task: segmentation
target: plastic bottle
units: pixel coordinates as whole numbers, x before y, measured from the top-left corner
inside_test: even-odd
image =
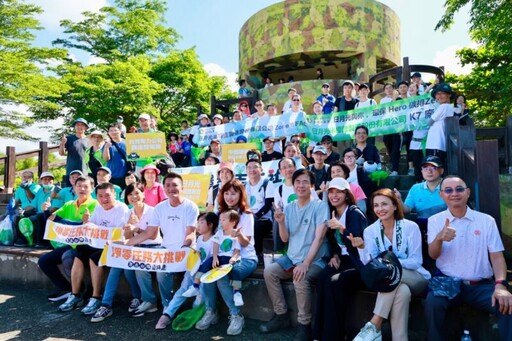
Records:
[[[469,330],[464,330],[464,332],[461,338],[461,341],[472,341],[472,338],[471,338]]]

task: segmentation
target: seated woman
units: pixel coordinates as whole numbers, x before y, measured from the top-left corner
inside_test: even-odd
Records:
[[[339,160],[333,162],[330,166],[328,172],[331,180],[337,178],[342,178],[346,180],[349,178],[350,170],[346,164]],[[366,205],[367,196],[365,194],[362,188],[358,184],[354,183],[350,183],[350,190],[355,198],[356,204],[365,214],[367,208]],[[325,185],[326,191],[328,190],[328,185]]]
[[[379,165],[381,164],[380,154],[375,146],[367,141],[368,139],[369,131],[367,127],[363,125],[361,125],[355,128],[355,142],[353,147],[357,149],[359,156],[356,162],[362,166],[364,162],[375,163]]]
[[[378,219],[376,222],[366,228],[364,232],[364,240],[359,237],[350,238],[353,246],[363,250],[362,260],[365,264],[382,252],[388,250],[393,252],[398,258],[403,269],[401,282],[392,292],[378,292],[373,317],[364,326],[354,340],[357,341],[381,339],[381,326],[384,319],[390,319],[393,340],[408,340],[408,330],[409,304],[411,295],[422,295],[426,290],[431,274],[422,267],[421,233],[417,224],[404,218],[403,207],[400,201],[391,189],[385,188],[375,192],[372,197],[372,205],[374,212]]]
[[[359,254],[349,240],[349,236],[362,237],[367,224],[366,216],[355,204],[355,198],[351,192],[349,182],[338,176],[330,181],[327,194],[329,207],[333,218],[327,221],[328,228],[326,235],[329,246],[331,258],[329,264],[322,272],[317,283],[317,293],[314,319],[313,340],[343,340],[347,337],[345,329],[348,309],[352,306],[349,302],[355,291],[364,287],[361,281],[357,267],[349,253],[358,258]]]

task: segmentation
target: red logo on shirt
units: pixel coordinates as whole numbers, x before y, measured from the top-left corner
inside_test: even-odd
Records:
[[[481,231],[479,230],[475,230],[474,233],[477,237],[478,236],[481,234]]]

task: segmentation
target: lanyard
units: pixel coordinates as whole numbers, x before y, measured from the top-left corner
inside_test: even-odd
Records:
[[[396,241],[396,249],[397,253],[400,250],[402,242],[402,220],[397,220],[399,221],[395,221]],[[382,242],[382,248],[384,252],[385,250],[384,237],[384,227],[382,221],[380,221],[380,224],[381,240],[379,241],[378,237],[375,238],[377,246],[379,250],[381,249],[380,245]],[[392,244],[389,250],[389,251],[393,251],[393,240],[391,240],[391,244]]]

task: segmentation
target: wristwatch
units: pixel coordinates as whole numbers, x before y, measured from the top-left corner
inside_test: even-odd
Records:
[[[495,286],[496,285],[500,284],[504,286],[508,289],[509,287],[509,283],[505,280],[496,280],[495,282]]]

